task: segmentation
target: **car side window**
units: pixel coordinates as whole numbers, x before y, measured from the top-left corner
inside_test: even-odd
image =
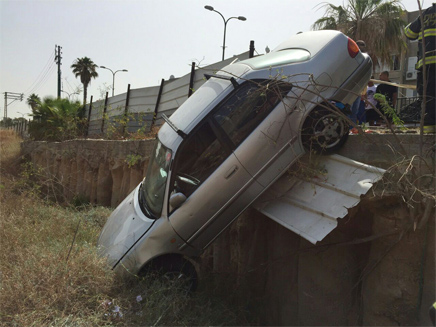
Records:
[[[231,152],[221,145],[209,122],[205,122],[193,135],[191,135],[182,146],[179,154],[176,154],[175,178],[173,188],[174,191],[183,193],[187,198],[215,171],[228,156]]]
[[[263,81],[249,81],[241,85],[233,95],[220,105],[213,115],[214,119],[221,127],[232,142],[235,148],[241,144],[245,139],[268,115],[291,89],[291,84],[273,81]]]

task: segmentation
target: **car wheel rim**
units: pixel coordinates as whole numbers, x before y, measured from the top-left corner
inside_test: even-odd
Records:
[[[314,138],[319,145],[324,148],[328,148],[336,146],[340,142],[342,137],[346,131],[344,120],[340,118],[333,114],[330,114],[319,119],[314,125]]]

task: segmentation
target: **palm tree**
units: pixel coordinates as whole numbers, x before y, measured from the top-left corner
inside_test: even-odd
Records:
[[[401,0],[349,0],[347,5],[337,6],[327,2],[323,5],[326,9],[323,17],[319,19],[312,25],[312,29],[318,30],[327,29],[339,30],[340,31],[354,40],[364,40],[372,58],[377,57],[383,64],[391,61],[392,52],[402,53],[406,46],[403,36],[403,29],[405,22],[402,18],[403,12]]]
[[[41,100],[37,94],[33,93],[27,98],[27,103],[31,108],[33,113],[35,111],[37,107],[41,104]]]
[[[79,101],[75,102],[72,102],[67,99],[55,98],[47,97],[34,109],[32,115],[34,118],[29,127],[29,132],[32,138],[36,140],[56,141],[60,141],[74,138],[81,135],[81,129],[83,122],[79,116],[81,105]]]
[[[87,57],[77,58],[71,66],[76,78],[80,77],[81,82],[83,85],[84,90],[83,105],[84,107],[86,104],[87,92],[87,88],[90,83],[92,78],[98,77],[98,73],[96,71],[97,66],[91,59]]]

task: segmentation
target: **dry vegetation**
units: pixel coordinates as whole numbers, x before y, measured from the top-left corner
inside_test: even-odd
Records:
[[[42,200],[38,195],[38,190],[34,183],[28,183],[29,174],[20,174],[19,139],[12,132],[0,130],[1,154],[0,209],[0,326],[133,326],[156,325],[247,325],[243,311],[235,306],[230,310],[229,298],[220,297],[217,291],[220,287],[212,287],[213,283],[203,286],[207,291],[201,290],[193,295],[187,295],[177,290],[175,286],[156,279],[140,280],[134,277],[129,280],[121,280],[108,270],[103,260],[97,257],[95,245],[99,232],[111,210],[107,208],[87,206],[75,207],[63,207],[55,203]],[[77,234],[72,245],[77,229]]]

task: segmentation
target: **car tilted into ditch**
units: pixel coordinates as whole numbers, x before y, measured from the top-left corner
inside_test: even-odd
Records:
[[[195,287],[196,274],[194,266],[187,258],[197,258],[204,249],[298,159],[309,150],[330,153],[342,146],[348,136],[349,128],[344,110],[351,105],[367,84],[372,72],[372,62],[368,55],[360,52],[355,42],[338,31],[317,31],[294,35],[268,54],[233,63],[210,75],[206,75],[207,80],[161,127],[149,162],[146,177],[113,212],[102,231],[98,243],[101,255],[106,256],[111,267],[117,271],[138,274],[154,269],[161,269],[169,273],[181,273],[192,280],[192,287]]]

